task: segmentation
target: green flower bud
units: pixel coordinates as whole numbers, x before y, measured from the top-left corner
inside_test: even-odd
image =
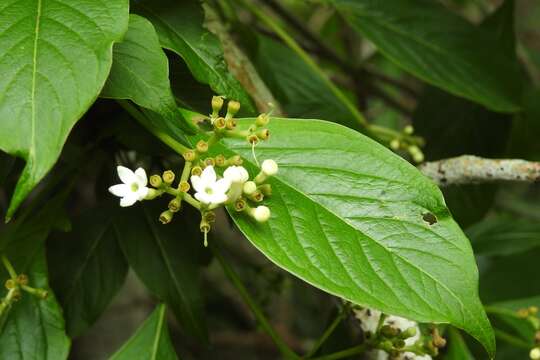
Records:
[[[267,129],[263,129],[256,133],[256,135],[262,140],[267,140],[269,138],[270,134],[269,130]]]
[[[403,130],[404,133],[408,135],[412,135],[414,133],[414,129],[412,125],[407,125]]]
[[[200,176],[202,173],[202,168],[200,166],[196,166],[191,169],[191,175]]]
[[[213,112],[212,115],[213,117],[218,116],[220,110],[222,109],[224,102],[223,98],[220,96],[213,96],[212,99],[211,104]]]
[[[220,167],[224,167],[226,163],[226,160],[224,156],[220,154],[215,157],[215,164]]]
[[[169,185],[173,183],[175,178],[175,175],[173,171],[169,170],[163,172],[162,177],[164,182]]]
[[[271,196],[272,194],[272,188],[270,184],[264,184],[259,186],[259,190],[266,196]]]
[[[220,130],[224,129],[226,126],[226,120],[222,117],[220,117],[216,119],[213,124],[215,129]]]
[[[240,198],[234,203],[234,209],[239,212],[243,211],[246,209],[247,205],[246,201],[244,199]]]
[[[225,125],[225,126],[228,130],[232,130],[236,128],[237,125],[237,121],[231,118],[231,119],[226,120]]]
[[[154,175],[152,175],[149,180],[151,186],[156,187],[154,188],[158,188],[160,187],[162,183],[162,177],[156,174]]]
[[[171,222],[174,214],[173,213],[173,212],[169,210],[165,210],[167,211],[162,212],[159,217],[159,221],[163,224],[167,224]]]
[[[29,280],[27,275],[23,274],[19,274],[17,277],[17,283],[21,285],[28,285]]]
[[[208,151],[208,143],[203,140],[199,140],[196,145],[196,149],[198,153],[204,153]]]
[[[174,213],[179,211],[181,207],[181,201],[179,198],[175,198],[171,200],[168,205],[169,210]]]
[[[5,288],[9,290],[10,290],[16,287],[17,286],[16,282],[12,279],[9,279],[5,281]]]
[[[182,192],[187,193],[190,189],[190,185],[186,180],[182,180],[179,185],[179,190]]]
[[[255,124],[257,127],[262,127],[266,126],[269,122],[269,120],[270,120],[268,115],[263,113],[264,114],[260,114],[256,119]]]
[[[240,108],[240,104],[238,101],[230,100],[228,103],[226,118],[232,118],[238,112]]]
[[[399,140],[397,139],[393,139],[390,143],[390,148],[394,150],[398,150],[399,149],[401,144]]]

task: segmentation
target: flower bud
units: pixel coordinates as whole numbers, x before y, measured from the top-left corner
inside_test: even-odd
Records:
[[[262,140],[267,140],[269,138],[270,134],[269,130],[267,129],[263,129],[258,132],[257,131],[257,136]]]
[[[156,174],[154,175],[152,175],[149,180],[151,186],[156,187],[154,188],[158,188],[160,187],[162,183],[162,177]]]
[[[250,195],[257,191],[257,186],[255,182],[253,181],[248,181],[244,184],[243,188],[243,192],[248,195]]]
[[[171,222],[173,217],[173,212],[169,210],[165,210],[167,211],[162,212],[159,217],[159,221],[163,224],[167,224]]]
[[[259,140],[258,136],[256,134],[252,134],[246,137],[247,141],[251,144],[257,144]]]
[[[401,348],[405,347],[406,343],[405,342],[403,339],[394,339],[392,342],[395,348],[401,349]]]
[[[265,126],[269,123],[269,119],[270,120],[268,115],[263,113],[264,114],[260,114],[256,119],[255,124],[257,127],[261,127]]]
[[[199,140],[196,145],[196,149],[198,153],[204,153],[208,151],[208,143],[203,140]]]
[[[241,157],[239,155],[235,155],[231,157],[227,160],[227,165],[238,165],[236,166],[242,165],[243,161]]]
[[[535,360],[540,360],[540,348],[536,347],[532,349],[531,350],[529,354],[530,359]]]
[[[418,146],[414,145],[410,145],[412,146],[409,146],[408,150],[411,155],[413,159],[416,163],[419,163],[424,161],[424,155],[423,153]]]
[[[227,119],[225,123],[225,127],[229,130],[234,130],[237,125],[237,121],[231,118],[232,119]]]
[[[220,96],[213,96],[212,99],[211,104],[213,113],[212,114],[213,118],[214,117],[218,116],[220,110],[222,109],[224,102],[223,98]]]
[[[159,196],[163,193],[163,191],[150,188],[148,188],[148,191],[145,197],[144,196],[144,200],[152,200]]]
[[[16,287],[17,286],[16,282],[12,279],[9,279],[5,281],[5,288],[9,290],[10,290]]]
[[[169,210],[174,213],[179,211],[181,207],[181,200],[178,198],[174,198],[169,202],[168,207]]]
[[[222,167],[225,166],[226,160],[224,156],[220,154],[215,157],[215,162],[216,166]]]
[[[250,210],[252,211],[250,213],[254,219],[258,222],[267,222],[271,215],[270,209],[268,207],[264,206],[259,206]]]
[[[234,117],[234,115],[238,112],[240,108],[240,104],[238,101],[230,100],[228,103],[228,105],[226,117],[228,119]]]
[[[399,140],[397,139],[393,139],[390,143],[390,148],[394,150],[398,150],[399,149],[401,144]]]
[[[190,189],[190,184],[186,180],[182,180],[179,185],[179,190],[182,192],[187,193]]]
[[[268,176],[272,176],[278,173],[278,166],[276,162],[274,160],[268,159],[266,160],[264,160],[261,167],[263,173]]]
[[[399,337],[403,339],[407,339],[408,338],[413,337],[417,334],[417,330],[416,327],[409,327],[411,328],[407,328],[406,330],[399,334]]]
[[[209,157],[204,160],[205,167],[206,166],[214,166],[215,164],[215,160],[211,157]]]
[[[191,150],[189,150],[183,153],[184,160],[185,159],[187,161],[192,162],[196,159],[196,155],[195,151]]]
[[[162,177],[164,182],[169,185],[173,183],[175,178],[175,175],[173,171],[169,170],[163,172]]]
[[[21,285],[28,285],[29,280],[27,275],[23,274],[19,274],[17,277],[17,283]]]
[[[262,202],[260,201],[264,200],[264,196],[260,190],[257,190],[249,196],[250,199],[256,202]]]
[[[239,212],[244,211],[246,208],[247,204],[245,200],[241,198],[240,198],[236,200],[234,204],[234,209]]]
[[[530,314],[535,315],[539,312],[537,311],[539,311],[537,306],[530,306],[528,309]]]
[[[215,212],[213,211],[206,211],[203,216],[206,221],[210,223],[214,222],[216,218]]]
[[[414,133],[414,129],[412,125],[407,125],[403,130],[404,133],[408,135],[412,135]]]
[[[394,337],[398,335],[399,331],[398,329],[393,327],[389,325],[385,325],[381,327],[380,333],[384,336],[388,338],[390,338]]]
[[[213,124],[215,129],[220,130],[224,129],[226,126],[226,120],[222,117],[216,118]]]
[[[201,175],[203,170],[202,169],[200,166],[196,166],[191,169],[191,175],[199,176]]]

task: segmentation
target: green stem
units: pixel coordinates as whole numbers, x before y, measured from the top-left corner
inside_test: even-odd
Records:
[[[230,265],[228,264],[215,244],[211,244],[210,247],[213,254],[219,262],[223,269],[225,274],[236,288],[243,300],[249,307],[262,328],[271,338],[285,359],[300,359],[298,355],[294,353],[273,328],[258,305],[250,295],[239,277]]]
[[[182,198],[183,196],[183,200],[187,202],[189,204],[197,209],[201,210],[201,203],[195,199],[189,194],[187,193],[183,193]]]
[[[263,12],[256,6],[251,3],[250,0],[239,0],[244,6],[260,20],[273,30],[282,40],[285,44],[291,48],[321,79],[329,88],[332,92],[347,108],[351,114],[362,128],[369,131],[368,127],[369,123],[342,91],[331,81],[317,64],[287,32],[286,30],[282,29],[280,25],[269,16]]]
[[[181,144],[165,133],[154,127],[150,125],[143,113],[142,113],[134,106],[127,100],[117,100],[118,103],[133,117],[142,125],[155,136],[168,146],[179,154],[182,154],[191,149]]]
[[[533,346],[533,345],[517,337],[499,329],[494,328],[494,330],[496,338],[518,347],[530,350]]]
[[[319,357],[313,358],[310,360],[335,360],[344,358],[359,354],[366,352],[370,348],[370,344],[368,343],[364,343],[362,344],[354,347],[330,354]]]
[[[18,275],[17,274],[14,268],[11,263],[5,255],[2,255],[1,258],[2,262],[4,266],[8,272],[11,278],[11,279],[16,280]]]
[[[320,348],[326,341],[345,317],[347,312],[345,305],[339,312],[333,321],[324,332],[322,335],[313,346],[309,352],[302,358],[308,359],[315,355]]]

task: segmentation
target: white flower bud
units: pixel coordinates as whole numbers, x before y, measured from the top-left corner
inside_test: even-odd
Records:
[[[257,189],[257,186],[255,182],[252,181],[248,181],[244,184],[243,188],[243,192],[248,195],[250,195],[254,193]]]
[[[240,166],[229,166],[224,172],[223,176],[227,179],[232,183],[242,183],[246,182],[249,178],[249,175],[247,171],[244,167]]]
[[[261,168],[264,174],[268,176],[272,176],[276,174],[278,171],[278,167],[277,163],[273,160],[269,159],[263,161]]]
[[[532,360],[539,360],[540,358],[540,348],[536,347],[537,348],[533,348],[530,352],[529,355]]]
[[[271,213],[269,208],[265,206],[259,206],[254,209],[252,209],[252,214],[255,220],[259,222],[266,222],[270,217]]]

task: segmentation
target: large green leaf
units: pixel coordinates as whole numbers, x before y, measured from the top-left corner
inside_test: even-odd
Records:
[[[469,350],[465,341],[459,331],[453,328],[448,328],[448,336],[449,344],[446,352],[443,358],[445,360],[474,360],[474,358]]]
[[[79,336],[94,323],[105,309],[124,282],[128,269],[127,263],[119,246],[112,224],[112,212],[110,207],[102,206],[90,209],[75,219],[70,232],[66,233],[55,232],[49,238],[47,244],[48,257],[50,265],[51,283],[61,303],[65,313],[67,331],[71,337]]]
[[[0,358],[14,360],[58,360],[67,359],[69,353],[70,341],[64,330],[64,321],[62,315],[62,310],[48,286],[46,264],[43,244],[35,245],[19,241],[11,250],[8,255],[17,271],[28,275],[31,286],[42,288],[48,290],[49,294],[48,298],[44,300],[39,299],[27,293],[23,293],[22,300],[14,304],[8,316],[4,329],[0,334]],[[0,280],[3,284],[8,277],[4,270],[0,275]]]
[[[131,338],[109,359],[112,360],[131,360],[135,359],[146,360],[171,360],[178,359],[171,342],[168,331],[166,317],[166,305],[160,304]]]
[[[273,194],[268,203],[273,215],[267,224],[257,224],[248,217],[231,212],[236,223],[249,240],[273,262],[311,284],[354,303],[424,322],[449,323],[466,330],[476,338],[493,354],[495,345],[492,331],[478,296],[478,272],[469,242],[446,208],[441,192],[433,183],[407,162],[375,142],[357,132],[335,124],[314,120],[272,119],[269,129],[272,135],[269,141],[258,145],[256,151],[260,160],[271,158],[276,160],[280,166],[280,173],[272,180]],[[240,140],[227,139],[222,149],[236,152],[245,157],[247,166],[254,172],[250,145]],[[246,126],[251,120],[242,121],[241,125]]]
[[[204,28],[204,14],[200,2],[196,0],[185,0],[180,2],[173,0],[148,0],[137,2],[134,8],[136,12],[151,20],[156,29],[162,46],[171,50],[182,57],[193,75],[198,81],[209,85],[218,94],[240,101],[244,110],[253,113],[255,109],[249,96],[227,68],[220,42],[216,36]]]
[[[130,265],[149,290],[169,305],[185,330],[203,340],[207,338],[207,331],[204,316],[204,308],[199,286],[199,264],[201,249],[200,234],[197,221],[188,221],[190,209],[183,209],[183,214],[165,227],[158,220],[160,212],[167,206],[155,200],[152,204],[147,204],[122,211],[115,221],[114,227],[117,232],[120,243]]]
[[[430,0],[331,0],[354,28],[374,43],[384,55],[409,72],[430,83],[456,95],[470,99],[496,111],[511,112],[519,110],[522,77],[513,55],[506,52],[509,46],[499,44],[499,33],[475,26],[447,10],[438,2]]]
[[[168,60],[160,45],[158,37],[152,24],[144,18],[137,15],[130,15],[130,19],[128,31],[122,42],[115,45],[113,53],[113,65],[107,82],[100,96],[117,99],[128,99],[140,106],[153,111],[163,117],[163,121],[155,124],[160,124],[168,128],[175,128],[182,127],[188,131],[192,126],[182,116],[178,109],[170,86]]]
[[[0,149],[26,159],[27,163],[15,190],[7,215],[9,218],[32,189],[49,170],[57,159],[70,130],[96,98],[106,80],[112,61],[112,45],[114,41],[120,40],[127,28],[128,18],[128,0],[97,2],[93,0],[65,1],[41,0],[4,0],[0,4],[0,74]]]
[[[257,48],[253,58],[258,71],[263,79],[271,89],[289,116],[301,118],[318,118],[329,119],[352,128],[358,128],[359,124],[345,104],[328,88],[328,84],[292,50],[283,44],[264,36],[257,36],[256,41]]]

